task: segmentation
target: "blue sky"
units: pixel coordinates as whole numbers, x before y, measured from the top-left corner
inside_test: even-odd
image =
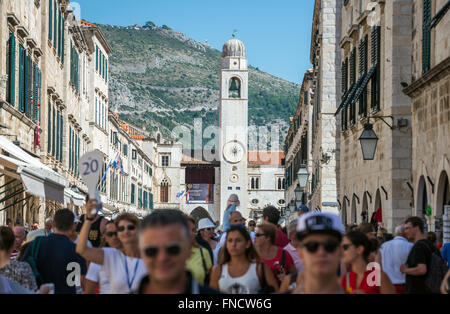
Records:
[[[225,42],[230,38],[234,29],[238,29],[237,38],[243,41],[246,47],[249,63],[261,70],[295,83],[301,83],[305,71],[310,67],[309,54],[314,0],[162,0],[77,0],[81,9],[81,18],[94,23],[124,26],[137,24],[142,25],[147,21],[151,21],[160,26],[164,24],[200,42],[207,40],[212,47],[220,50]]]

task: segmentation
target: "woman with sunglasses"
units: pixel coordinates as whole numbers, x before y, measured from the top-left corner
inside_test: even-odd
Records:
[[[138,218],[134,214],[124,213],[120,214],[115,220],[115,224],[117,228],[118,238],[122,245],[121,249],[111,248],[90,248],[86,246],[92,219],[96,216],[91,211],[95,211],[97,207],[97,201],[91,198],[86,205],[86,220],[81,230],[79,241],[76,248],[77,253],[89,261],[103,266],[104,271],[110,282],[110,294],[124,294],[129,293],[138,288],[139,282],[146,274],[146,268],[140,257],[140,251],[138,243],[137,229],[139,222]]]
[[[282,248],[275,245],[276,241],[277,230],[276,226],[270,223],[264,223],[257,226],[255,236],[255,245],[261,260],[269,266],[277,280],[278,286],[282,282],[287,274],[291,274],[297,272],[292,258],[290,254]]]
[[[105,273],[102,266],[95,263],[90,263],[86,277],[85,284],[85,294],[109,294],[110,290],[108,277]],[[107,247],[118,249],[120,249],[121,245],[120,241],[117,235],[117,228],[113,220],[106,222],[105,228],[105,232],[103,233],[100,245],[100,248]]]
[[[269,268],[264,263],[260,263],[258,254],[253,245],[249,234],[245,227],[240,225],[233,225],[227,230],[226,241],[224,248],[221,252],[218,265],[214,267],[211,276],[210,287],[228,294],[257,294],[261,289],[264,284],[264,281],[276,291],[278,290],[278,285],[275,278]]]
[[[350,266],[350,271],[343,275],[341,281],[341,286],[347,293],[382,294],[395,294],[396,291],[388,276],[379,268],[367,269],[369,257],[372,250],[372,244],[367,235],[359,231],[352,231],[345,235],[341,245],[343,254],[342,261],[346,264]],[[380,278],[380,285],[376,283],[376,278]]]
[[[207,249],[203,247],[198,244],[195,238],[196,228],[195,223],[195,219],[189,216],[186,216],[189,226],[191,233],[191,243],[192,247],[191,251],[191,255],[186,262],[186,268],[189,270],[200,285],[209,285],[209,281],[212,264],[212,259]]]

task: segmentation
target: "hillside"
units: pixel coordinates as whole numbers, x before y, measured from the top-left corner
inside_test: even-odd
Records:
[[[171,130],[178,125],[185,125],[191,129],[195,118],[203,118],[203,127],[218,124],[219,86],[219,69],[221,52],[205,44],[199,43],[178,32],[168,29],[157,27],[148,28],[99,25],[113,51],[110,57],[109,99],[111,108],[118,113],[121,119],[140,126],[145,126],[150,132],[159,128],[164,136],[171,137]],[[299,86],[250,67],[249,72],[249,125],[263,126],[274,123],[280,126],[283,137],[287,131],[289,118],[297,106]]]

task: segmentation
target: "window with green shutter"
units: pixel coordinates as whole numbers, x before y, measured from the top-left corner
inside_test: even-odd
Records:
[[[148,195],[147,191],[144,191],[144,197],[143,208],[146,209],[148,208]]]
[[[56,49],[57,47],[57,54],[61,59],[61,34],[62,24],[61,15],[61,11],[62,10],[58,9],[58,43]]]
[[[16,47],[16,42],[14,34],[10,33],[8,43],[9,47],[8,48],[9,57],[8,55],[8,95],[7,99],[8,103],[12,106],[15,106],[15,76],[16,56],[16,52],[15,45]]]
[[[64,28],[65,23],[64,25],[65,21],[63,17],[62,20],[62,27],[61,34],[62,32],[61,36],[62,40],[61,45],[61,60],[62,64],[64,64],[64,60],[65,46],[64,47],[65,43],[64,38],[65,38],[64,34],[65,26]]]
[[[60,148],[60,140],[59,140],[61,135],[60,132],[60,121],[61,123],[60,117],[60,113],[61,112],[57,111],[57,115],[56,120],[57,118],[57,122],[56,139],[55,137],[56,143],[56,160],[59,160],[61,146]]]
[[[23,113],[25,112],[25,90],[26,86],[25,82],[26,56],[26,52],[23,46],[19,44],[19,111]]]
[[[54,1],[53,12],[53,32],[53,45],[56,49],[57,41],[57,13],[58,11],[57,6],[57,2],[56,0]]]
[[[153,194],[151,193],[149,193],[149,209],[153,210],[154,209],[153,198]]]
[[[135,185],[133,184],[131,184],[131,204],[135,204]]]
[[[62,164],[63,160],[63,143],[64,131],[63,133],[64,127],[64,125],[63,116],[61,112],[60,117],[60,138],[59,136],[60,144],[60,153],[59,160]]]
[[[48,34],[48,38],[51,42],[52,38],[52,34],[53,20],[52,5],[53,1],[51,0],[49,0],[49,25]]]
[[[53,106],[52,119],[52,156],[55,156],[55,148],[56,150],[55,141],[55,133],[56,129],[55,124],[55,109]]]
[[[376,65],[376,69],[374,75],[371,80],[371,107],[372,111],[379,111],[380,109],[380,61],[381,47],[380,49],[381,41],[381,26],[376,26],[372,28],[371,37],[371,59],[372,67]]]
[[[368,35],[366,35],[360,42],[359,48],[360,58],[360,68],[359,70],[360,76],[366,76],[367,74],[368,60]],[[359,108],[358,112],[360,116],[367,117],[367,87],[365,87],[359,99]]]
[[[351,85],[355,84],[356,78],[356,49],[355,47],[352,51],[351,56],[351,64],[350,68],[351,68],[350,78],[351,82],[350,83]],[[356,121],[356,104],[352,102],[350,104],[350,120],[349,118],[350,125],[353,125]]]
[[[105,72],[105,79],[107,83],[108,80],[108,61],[106,58],[105,63],[106,61]]]
[[[77,157],[76,170],[76,174],[79,175],[79,168],[78,166],[80,154],[80,138],[77,134]]]
[[[430,29],[431,21],[432,0],[423,0],[423,29],[422,52],[422,72],[425,73],[430,70],[431,64],[431,33]]]
[[[68,146],[69,150],[69,170],[72,170],[72,154],[71,156],[72,148],[72,130],[70,126],[69,127],[69,148]]]
[[[48,103],[48,117],[47,115],[48,123],[48,127],[47,131],[48,135],[47,152],[49,155],[51,152],[51,123],[52,111],[52,107],[50,101]]]

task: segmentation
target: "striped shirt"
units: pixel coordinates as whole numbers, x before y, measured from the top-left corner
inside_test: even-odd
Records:
[[[16,260],[19,253],[19,251],[14,250],[11,254],[10,259],[11,261]]]

